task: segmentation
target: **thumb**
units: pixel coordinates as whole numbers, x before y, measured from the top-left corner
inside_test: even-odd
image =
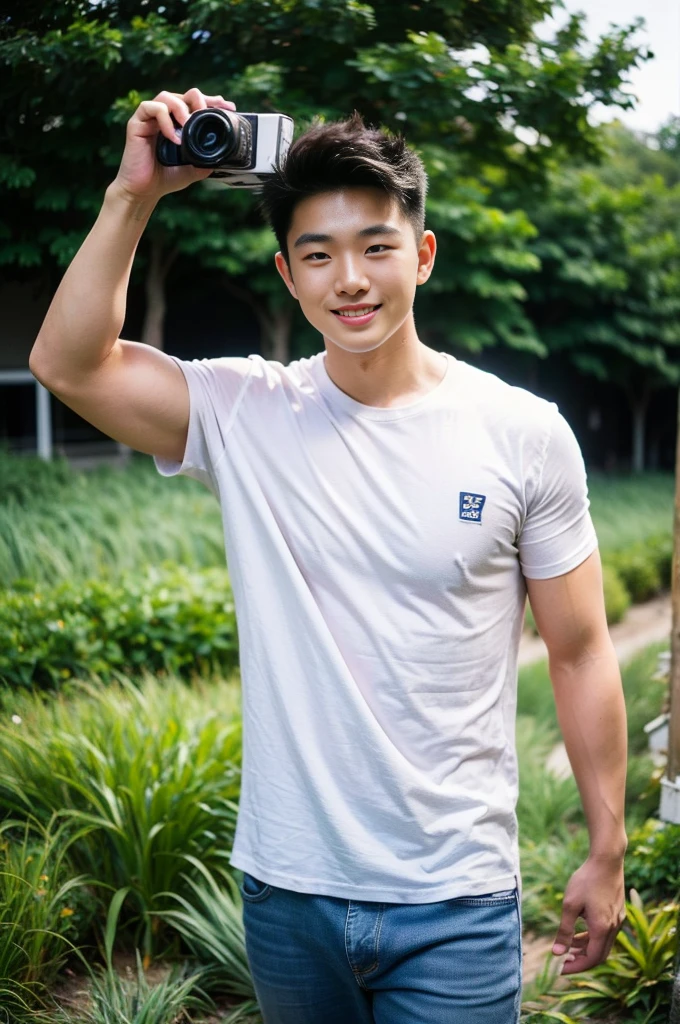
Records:
[[[559,928],[552,949],[553,954],[559,956],[567,952],[571,947],[574,936],[576,921],[579,915],[579,910],[572,905],[564,903]]]

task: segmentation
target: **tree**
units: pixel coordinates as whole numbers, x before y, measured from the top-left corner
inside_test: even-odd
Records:
[[[184,89],[194,84],[236,99],[240,109],[286,110],[302,129],[316,116],[334,118],[359,108],[369,120],[402,130],[422,150],[433,176],[430,213],[446,250],[448,283],[442,279],[423,304],[432,334],[469,351],[500,343],[541,350],[541,343],[523,312],[524,287],[517,274],[536,264],[526,245],[533,231],[520,211],[524,195],[540,193],[550,167],[567,153],[597,157],[598,133],[587,121],[587,109],[594,102],[632,104],[622,90],[628,70],[649,55],[629,41],[636,27],[612,30],[588,53],[580,16],[573,16],[551,42],[539,41],[532,28],[556,6],[553,0],[488,0],[483,4],[452,0],[420,0],[411,4],[345,0],[152,0],[141,7],[126,0],[24,0],[4,5],[0,31],[0,88],[5,116],[6,145],[0,168],[5,194],[0,201],[0,263],[6,276],[55,271],[69,261],[92,221],[123,148],[122,125],[140,100],[165,87]],[[265,354],[288,358],[293,307],[275,279],[268,240],[252,196],[219,193],[197,186],[162,201],[139,250],[146,265],[147,318],[142,338],[161,345],[165,278],[173,261],[228,270],[225,287],[250,303],[261,321]],[[453,304],[463,318],[454,331],[449,310]]]
[[[657,390],[680,382],[680,185],[669,187],[661,175],[643,176],[633,183],[610,185],[605,179],[611,176],[610,169],[568,168],[554,174],[549,199],[530,213],[540,232],[531,247],[541,263],[541,271],[527,282],[529,301],[527,310],[550,354],[564,354],[581,371],[619,386],[626,396],[632,420],[632,467],[637,471],[644,469],[646,416],[653,393]],[[630,158],[630,137],[625,146]]]

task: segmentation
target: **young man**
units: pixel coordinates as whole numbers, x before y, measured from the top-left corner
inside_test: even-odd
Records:
[[[413,322],[413,295],[432,273],[436,244],[424,225],[425,172],[401,140],[364,127],[359,118],[312,129],[293,144],[283,169],[266,185],[262,202],[281,246],[275,262],[285,284],[323,339],[324,351],[286,366],[260,357],[182,360],[119,338],[134,250],[158,198],[207,175],[192,168],[161,169],[153,157],[157,131],[174,140],[171,113],[182,124],[194,108],[234,105],[193,90],[143,103],[130,121],[124,158],[93,229],[62,281],[31,354],[31,370],[59,398],[112,437],[154,456],[160,473],[193,475],[212,489],[222,505],[227,555],[239,623],[244,700],[244,759],[240,816],[231,863],[242,871],[248,954],[266,1024],[440,1024],[511,1024],[520,1017],[521,937],[514,733],[518,652],[526,590],[547,649],[559,720],[587,816],[591,854],[568,882],[554,953],[565,956],[564,973],[584,970],[606,958],[623,918],[625,715],[619,672],[605,620],[597,543],[589,515],[584,466],[574,436],[554,405],[420,342]],[[588,929],[574,935],[579,915]]]

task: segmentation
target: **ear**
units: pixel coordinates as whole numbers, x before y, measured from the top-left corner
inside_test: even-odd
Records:
[[[288,263],[280,251],[275,254],[275,263],[278,271],[292,296],[296,299],[298,299],[294,284]]]
[[[430,230],[426,230],[423,234],[418,251],[418,260],[417,285],[423,284],[428,280],[433,269],[437,245],[434,233]]]

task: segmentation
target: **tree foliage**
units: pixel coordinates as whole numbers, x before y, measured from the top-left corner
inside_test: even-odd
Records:
[[[167,88],[179,92],[193,86],[234,99],[240,109],[288,112],[301,130],[316,117],[335,118],[359,109],[369,121],[402,131],[423,154],[432,177],[429,215],[440,237],[443,267],[421,302],[423,327],[449,347],[472,351],[500,343],[544,352],[543,344],[523,310],[525,287],[519,275],[539,266],[528,244],[535,231],[521,210],[526,197],[542,195],[549,170],[568,155],[596,159],[600,150],[597,130],[588,123],[587,112],[592,103],[632,105],[623,88],[629,70],[649,55],[631,42],[636,26],[613,29],[592,48],[586,44],[582,15],[571,16],[551,41],[539,40],[533,27],[558,6],[556,0],[416,0],[409,4],[352,0],[71,0],[9,0],[0,20],[0,81],[6,145],[0,164],[0,265],[7,277],[66,266],[93,220],[123,150],[123,125],[139,101]],[[292,307],[272,268],[273,240],[263,229],[253,196],[195,186],[162,200],[141,246],[147,264],[147,293],[162,319],[163,278],[175,258],[184,266],[225,270],[227,287],[250,303],[261,320],[267,354],[287,359]]]
[[[680,382],[680,184],[669,185],[661,173],[648,174],[649,166],[666,167],[672,181],[672,169],[658,160],[660,155],[630,133],[616,127],[609,132],[609,146],[624,149],[627,177],[621,182],[618,160],[599,169],[566,167],[553,175],[548,201],[529,211],[539,231],[531,246],[542,268],[526,282],[530,298],[527,312],[550,353],[565,354],[579,370],[618,385],[626,395],[633,421],[633,466],[643,469],[645,441],[643,424],[653,391]]]

